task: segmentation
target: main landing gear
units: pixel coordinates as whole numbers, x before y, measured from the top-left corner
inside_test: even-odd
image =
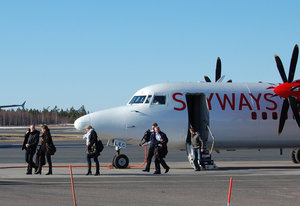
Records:
[[[299,164],[300,162],[300,149],[295,149],[291,151],[290,156],[293,163]]]
[[[114,157],[113,156],[112,164],[115,168],[120,169],[124,169],[128,167],[129,163],[129,159],[125,154],[121,154],[120,152],[121,148],[126,148],[126,142],[122,140],[113,140],[113,146],[115,147],[116,153]]]

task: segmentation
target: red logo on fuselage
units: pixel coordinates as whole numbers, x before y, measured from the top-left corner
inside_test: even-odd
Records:
[[[239,95],[235,93],[228,94],[222,93],[223,94],[217,93],[211,93],[207,98],[208,109],[212,111],[212,102],[215,101],[217,106],[218,104],[222,110],[226,110],[228,108],[232,110],[241,110],[245,109],[252,110],[261,110],[261,101],[266,101],[267,103],[264,109],[271,111],[273,111],[277,109],[277,103],[273,100],[270,98],[274,95],[271,93],[264,93],[266,94],[259,93],[255,95],[251,93],[240,93],[240,95]],[[172,95],[172,97],[174,101],[179,103],[180,105],[178,107],[174,107],[174,110],[181,111],[185,110],[186,108],[186,104],[184,100],[184,96],[183,93],[177,92]]]

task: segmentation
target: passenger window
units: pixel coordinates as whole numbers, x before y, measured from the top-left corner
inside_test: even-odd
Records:
[[[159,105],[164,104],[166,103],[166,96],[154,96],[154,98],[152,104],[161,104]]]
[[[150,103],[152,96],[153,95],[148,95],[147,99],[146,99],[145,103],[148,103],[146,104]]]
[[[272,115],[273,120],[277,120],[278,118],[277,112],[273,112]]]
[[[130,102],[129,104],[139,104],[143,103],[146,97],[147,96],[134,96]]]
[[[251,115],[253,120],[256,120],[257,118],[257,113],[256,112],[252,112]]]
[[[266,112],[262,112],[262,119],[265,120],[267,119],[267,113]]]

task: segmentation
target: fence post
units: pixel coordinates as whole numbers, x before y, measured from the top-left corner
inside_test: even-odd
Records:
[[[230,180],[229,191],[228,195],[228,199],[227,206],[230,206],[231,196],[232,186],[232,182],[233,180],[231,176]]]
[[[72,171],[72,167],[73,166],[69,165],[70,172],[70,176],[71,180],[72,190],[73,198],[74,206],[77,206],[75,192],[74,184]]]

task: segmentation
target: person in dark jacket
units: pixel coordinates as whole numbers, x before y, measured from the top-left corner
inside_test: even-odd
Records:
[[[143,146],[148,146],[149,144],[149,147],[147,155],[147,162],[146,166],[144,170],[141,171],[145,172],[149,172],[150,171],[150,167],[152,159],[153,155],[154,157],[154,152],[155,148],[153,143],[154,143],[152,139],[151,141],[151,135],[154,134],[154,128],[158,126],[157,123],[152,123],[152,128],[151,130],[147,130],[144,135],[141,141],[140,145]]]
[[[167,147],[168,139],[165,133],[161,131],[159,127],[155,127],[154,129],[155,133],[151,136],[154,136],[152,137],[154,141],[155,150],[154,155],[155,153],[155,170],[154,174],[161,174],[160,165],[161,164],[164,168],[166,173],[168,172],[170,168],[166,163],[164,159],[166,156],[168,152]]]
[[[28,164],[27,169],[27,175],[31,175],[32,173],[32,168],[38,169],[35,163],[33,161],[33,157],[36,151],[37,146],[39,142],[39,138],[40,132],[35,129],[35,124],[31,124],[33,125],[30,125],[30,129],[26,132],[23,143],[22,150],[26,150],[25,156],[25,160]]]
[[[200,167],[198,161],[202,162],[201,161],[201,157],[203,150],[203,142],[201,138],[199,133],[194,131],[194,129],[192,128],[190,128],[191,138],[191,143],[193,154],[193,156],[194,160],[193,160],[195,167],[195,171],[200,171]]]
[[[42,135],[41,144],[37,155],[38,157],[38,170],[34,173],[37,174],[41,174],[42,170],[42,167],[45,163],[45,155],[49,166],[49,168],[48,173],[45,175],[52,175],[52,166],[51,155],[53,155],[56,150],[54,145],[50,131],[50,130],[47,125],[42,125]]]
[[[96,163],[96,171],[95,176],[96,176],[100,175],[100,171],[98,157],[100,154],[99,149],[97,146],[97,135],[96,131],[91,127],[93,126],[88,125],[86,128],[86,132],[87,132],[83,137],[85,140],[86,138],[86,150],[88,166],[88,171],[86,175],[90,175],[92,174],[91,169],[92,164],[91,163],[91,158],[93,158],[95,163]]]

